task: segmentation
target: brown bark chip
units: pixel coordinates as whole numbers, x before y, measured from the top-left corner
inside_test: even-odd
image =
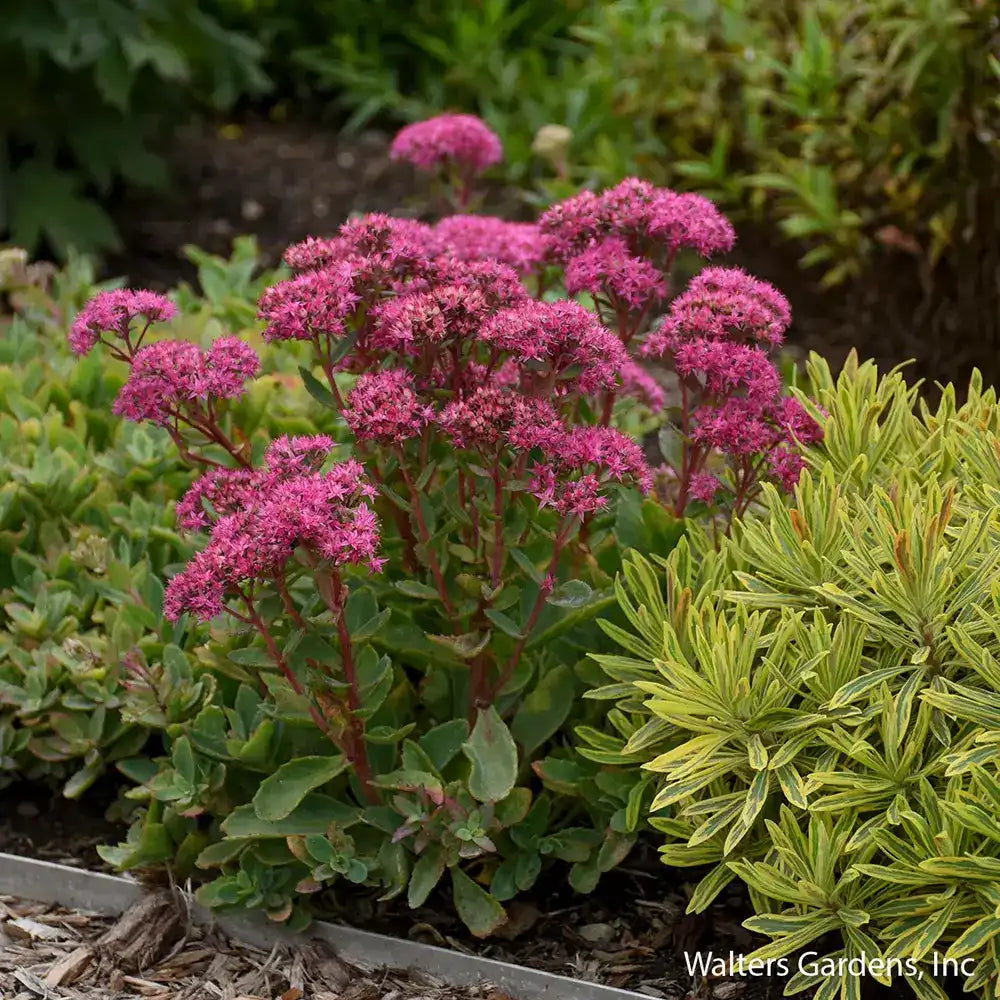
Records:
[[[145,896],[127,911],[96,941],[103,968],[115,968],[128,973],[139,972],[155,964],[181,936],[184,926],[184,917],[176,896],[167,890]]]

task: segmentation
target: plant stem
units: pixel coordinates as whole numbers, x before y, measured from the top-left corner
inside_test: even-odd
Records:
[[[379,803],[379,797],[372,784],[372,772],[367,753],[364,722],[357,714],[361,706],[360,690],[351,639],[344,612],[345,597],[343,585],[338,573],[334,571],[327,576],[331,585],[332,608],[335,615],[344,675],[348,685],[349,726],[348,733],[347,754],[353,765],[366,799],[371,803]]]
[[[560,556],[578,516],[567,515],[557,534],[554,543],[553,553],[545,576],[539,587],[539,592],[515,649],[490,692],[490,703],[495,700],[512,677],[518,666],[528,640],[554,587],[555,576]]]
[[[248,610],[247,621],[255,627],[264,640],[271,657],[296,694],[308,700],[310,716],[320,729],[334,745],[341,749],[335,736],[327,720],[314,705],[297,677],[290,667],[278,648],[275,640],[257,611],[251,596],[245,595],[244,600]]]
[[[401,473],[410,493],[412,511],[418,529],[418,533],[426,551],[426,558],[444,607],[449,617],[454,617],[454,609],[449,597],[445,581],[435,554],[430,547],[430,534],[419,501],[419,493],[405,465],[405,456],[400,448],[399,456]]]

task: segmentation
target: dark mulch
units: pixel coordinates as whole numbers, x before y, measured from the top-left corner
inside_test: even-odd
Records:
[[[0,851],[94,871],[110,871],[97,852],[97,845],[117,842],[123,836],[124,826],[109,819],[108,811],[113,810],[117,792],[114,782],[109,780],[94,786],[81,801],[71,801],[46,788],[28,783],[19,783],[4,789],[0,796]]]

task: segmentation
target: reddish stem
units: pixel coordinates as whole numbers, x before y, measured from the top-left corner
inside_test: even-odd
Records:
[[[450,617],[454,615],[454,609],[449,597],[446,584],[436,556],[430,546],[430,535],[419,501],[419,493],[405,465],[405,456],[400,448],[399,456],[401,473],[410,493],[412,511],[418,529],[418,533],[427,553],[427,561],[445,609]]]
[[[539,587],[539,593],[535,601],[521,636],[511,656],[491,690],[489,701],[494,702],[515,673],[528,640],[554,587],[554,582],[560,556],[577,518],[577,514],[566,517],[555,538],[552,558],[545,576]]]
[[[367,753],[364,722],[357,713],[361,706],[360,690],[351,639],[344,614],[345,592],[338,573],[334,572],[328,575],[331,600],[329,604],[335,616],[344,675],[348,685],[349,726],[348,737],[348,756],[351,760],[365,796],[370,803],[379,803],[379,797],[372,784],[372,772]]]
[[[262,637],[272,659],[295,693],[308,701],[310,714],[317,726],[337,748],[341,748],[326,719],[313,704],[304,688],[278,648],[276,642],[258,613],[251,596],[243,596],[248,610],[247,621],[254,626]]]

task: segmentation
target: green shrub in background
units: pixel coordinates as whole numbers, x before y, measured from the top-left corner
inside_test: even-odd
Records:
[[[615,683],[591,695],[616,701],[627,738],[600,758],[619,763],[640,759],[656,783],[651,824],[666,837],[662,860],[673,866],[710,867],[691,897],[690,910],[702,911],[733,878],[746,882],[757,914],[745,925],[773,939],[751,957],[785,960],[833,935],[830,957],[886,961],[879,981],[907,984],[918,997],[945,997],[933,974],[933,955],[964,962],[965,989],[995,997],[1000,981],[1000,777],[998,773],[1000,666],[1000,521],[1000,413],[995,392],[975,377],[962,407],[951,385],[933,410],[895,372],[880,379],[874,367],[851,360],[838,378],[814,355],[808,372],[817,403],[827,413],[824,444],[810,451],[811,473],[803,476],[791,505],[766,487],[766,513],[744,519],[718,553],[693,531],[658,567],[638,553],[629,559],[618,593],[631,628],[609,628],[628,655],[597,658]],[[833,975],[823,966],[794,975],[789,992],[815,987],[820,998],[860,996],[856,969]],[[594,742],[584,739],[584,755],[594,756]]]
[[[580,69],[589,86],[607,90],[614,109],[629,126],[610,134],[601,154],[619,171],[636,158],[653,177],[686,178],[728,207],[740,205],[763,211],[789,237],[805,244],[804,264],[822,266],[827,284],[858,274],[880,245],[911,252],[932,265],[955,245],[988,238],[991,222],[978,217],[979,186],[990,184],[998,150],[998,25],[994,6],[946,0],[875,0],[861,5],[834,0],[790,4],[736,0],[665,5],[645,0],[623,0],[596,6],[594,21],[576,31],[591,48]]]
[[[749,0],[688,0],[679,4],[626,0],[609,3],[493,0],[478,4],[407,3],[408,16],[373,16],[368,4],[310,5],[308,11],[266,2],[217,0],[218,15],[224,22],[270,39],[268,62],[280,80],[278,91],[321,102],[324,95],[349,112],[348,125],[386,117],[412,121],[444,107],[481,113],[501,135],[508,153],[509,177],[542,181],[542,199],[562,196],[570,189],[551,181],[532,141],[537,129],[553,122],[573,130],[570,158],[573,182],[611,183],[633,172],[659,182],[691,185],[731,210],[746,210],[775,224],[802,248],[802,259],[832,285],[858,275],[881,249],[913,254],[925,270],[963,244],[986,240],[994,223],[979,201],[995,170],[1000,120],[1000,39],[994,6],[949,0],[874,0],[860,5],[837,0],[756,3]]]
[[[0,234],[33,251],[43,243],[65,259],[70,248],[85,252],[113,250],[119,239],[101,204],[119,183],[154,188],[166,182],[164,166],[149,141],[173,129],[197,108],[223,110],[244,94],[261,92],[268,84],[259,67],[263,52],[252,38],[225,29],[194,0],[39,0],[23,4],[8,4],[0,21],[0,81],[5,97],[0,114]]]

